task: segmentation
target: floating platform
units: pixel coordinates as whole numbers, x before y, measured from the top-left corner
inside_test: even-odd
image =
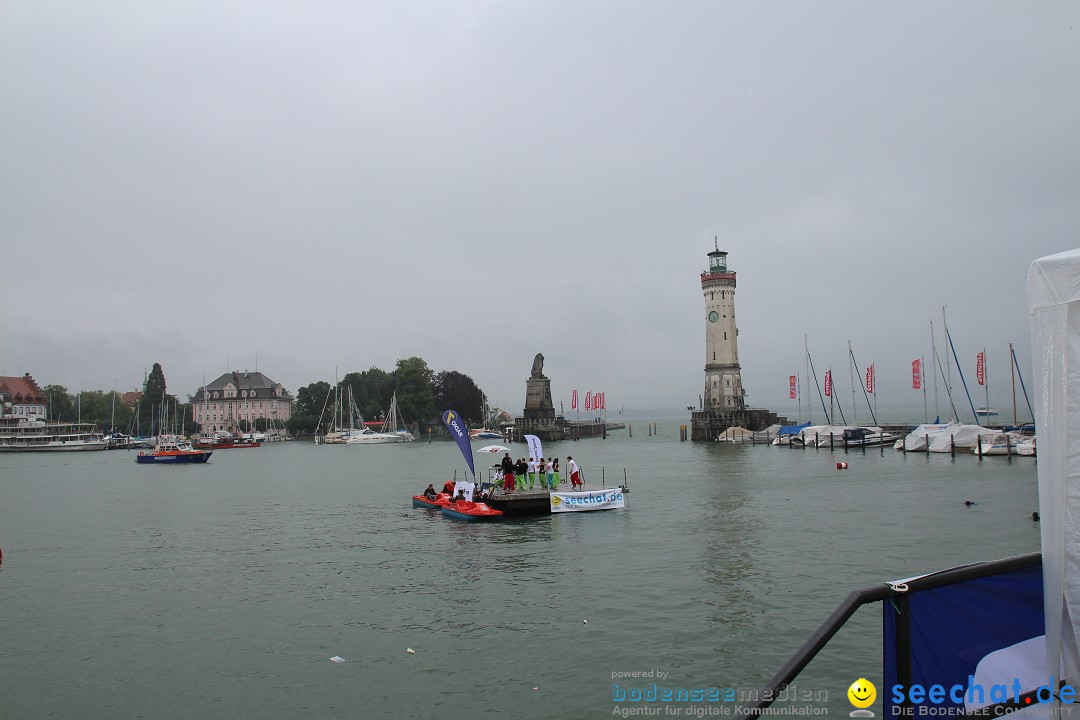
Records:
[[[550,493],[547,489],[516,490],[511,493],[504,493],[501,488],[496,488],[494,495],[485,501],[490,507],[502,511],[505,517],[545,515],[550,514]]]
[[[484,501],[491,507],[502,511],[504,516],[515,517],[546,515],[551,514],[551,494],[549,490],[536,488],[529,490],[516,490],[511,493],[504,493],[501,487],[497,487],[493,496]],[[598,489],[594,487],[583,489],[595,493],[613,491],[620,491],[628,495],[629,489],[625,484]],[[579,490],[572,490],[568,483],[560,483],[561,493],[569,493],[582,492]],[[577,510],[599,510],[612,508],[599,506],[589,507],[577,506]]]

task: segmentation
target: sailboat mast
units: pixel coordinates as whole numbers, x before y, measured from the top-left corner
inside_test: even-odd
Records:
[[[950,350],[957,365],[959,376],[964,387],[966,396],[969,401],[969,405],[972,412],[975,423],[978,424],[978,416],[975,410],[966,381],[963,375],[951,336],[946,329],[946,338],[948,342],[948,349]]]
[[[805,376],[809,382],[810,374],[810,364],[807,340],[806,334],[804,334],[804,357],[806,364],[806,369]],[[808,416],[807,421],[812,424],[812,405],[808,398]]]
[[[830,404],[829,411],[829,424],[834,426],[834,410],[835,388],[835,382],[832,378],[831,365],[827,372],[827,377],[829,378],[831,387],[829,389]]]
[[[849,354],[849,380],[851,388],[853,408],[853,424],[858,425],[857,420],[857,409],[856,390],[854,380],[854,359],[850,339],[848,340]]]
[[[877,388],[876,365],[875,363],[871,363],[870,377],[872,378],[873,382],[872,386],[874,399],[874,422],[876,426],[879,422],[876,416],[878,413],[878,397]]]
[[[1015,387],[1016,389],[1015,376],[1015,358],[1012,343],[1009,343],[1010,359],[1010,369],[1011,383],[1014,426],[1018,425],[1017,413],[1016,396]]]
[[[938,419],[940,419],[938,384],[938,374],[936,369],[932,367],[932,375],[934,379],[935,414]],[[938,356],[936,350],[936,343],[933,325],[934,320],[930,320],[932,357],[936,363]],[[923,370],[923,378],[925,381],[925,373]]]
[[[924,424],[928,423],[927,396],[925,377],[925,360],[923,356],[920,356],[920,364],[919,369],[920,379],[920,383],[923,395],[924,403]]]
[[[1021,389],[1024,395],[1027,408],[1034,422],[1035,418],[1030,399],[1026,390],[1026,386],[1024,382],[1022,373],[1020,371],[1014,349],[1012,355],[1014,364],[1015,364],[1017,376],[1020,382]]]
[[[868,367],[868,376],[864,377],[860,374],[861,379],[860,384],[871,415],[873,424],[878,425],[877,412],[877,401],[876,384],[872,382],[875,378],[874,371],[874,364]],[[851,365],[858,371],[859,365],[854,357],[850,342],[849,340],[849,353]],[[853,406],[855,403],[855,397],[854,380],[852,379]],[[869,395],[872,392],[874,396],[874,402],[871,406]],[[853,424],[857,425],[857,419],[853,419]]]
[[[948,391],[951,397],[952,386],[951,375],[951,368],[948,349],[951,343],[946,321],[945,312],[946,306],[942,305],[943,327],[943,334],[946,344],[946,376],[945,380]]]
[[[801,421],[801,382],[798,371],[796,377],[796,393],[797,397],[798,407],[797,423]]]

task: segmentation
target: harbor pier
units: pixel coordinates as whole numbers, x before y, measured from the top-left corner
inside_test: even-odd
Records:
[[[789,424],[788,419],[764,408],[747,408],[739,410],[705,410],[692,413],[691,426],[691,440],[715,440],[726,430],[730,427],[741,427],[754,432],[762,431],[772,425],[784,425]]]

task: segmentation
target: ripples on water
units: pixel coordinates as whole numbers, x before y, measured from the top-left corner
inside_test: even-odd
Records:
[[[460,524],[409,506],[409,496],[464,471],[458,450],[446,441],[405,446],[321,447],[297,442],[251,450],[217,451],[206,467],[138,467],[129,453],[0,456],[0,605],[7,621],[0,626],[0,718],[116,718],[471,717],[482,714],[535,718],[611,716],[612,672],[661,669],[667,686],[757,688],[779,668],[851,590],[942,567],[1038,550],[1036,474],[1031,459],[1017,459],[854,453],[680,442],[674,422],[649,437],[643,421],[632,438],[623,431],[603,439],[549,445],[549,453],[579,459],[590,487],[630,474],[630,510],[526,519],[491,525]],[[833,714],[850,710],[843,693],[854,678],[880,678],[880,609],[864,608],[797,681],[800,688],[827,689]]]

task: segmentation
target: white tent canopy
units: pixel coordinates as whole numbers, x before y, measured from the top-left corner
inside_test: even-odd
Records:
[[[1080,470],[1080,376],[1080,249],[1036,259],[1028,272],[1028,287],[1031,342],[1039,449],[1038,476],[1043,570],[1047,668],[1050,675],[1075,687],[1080,683],[1080,660],[1076,640],[1080,635]]]

